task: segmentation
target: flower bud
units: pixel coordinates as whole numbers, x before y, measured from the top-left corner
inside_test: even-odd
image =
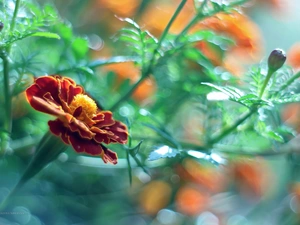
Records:
[[[286,60],[286,55],[284,51],[280,49],[276,49],[272,51],[268,59],[268,64],[269,70],[273,71],[274,72],[278,70],[278,69],[282,67]]]

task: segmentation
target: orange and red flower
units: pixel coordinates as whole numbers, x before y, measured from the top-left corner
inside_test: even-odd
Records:
[[[57,117],[56,120],[47,122],[51,132],[55,135],[60,137],[64,143],[72,145],[76,152],[84,152],[91,155],[97,155],[101,156],[104,162],[117,163],[117,154],[106,147],[102,144],[117,143],[125,144],[127,141],[128,135],[126,126],[122,123],[114,120],[110,111],[103,111],[97,107],[97,103],[87,95],[82,87],[76,84],[72,79],[56,75],[54,76],[43,76],[36,79],[34,83],[26,91],[27,99],[32,107],[37,110]]]

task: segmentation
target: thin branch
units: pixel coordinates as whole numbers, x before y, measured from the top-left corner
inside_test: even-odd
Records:
[[[142,75],[140,79],[128,90],[128,92],[123,95],[110,109],[110,111],[113,111],[117,109],[121,103],[128,99],[132,94],[146,78],[150,75],[155,61],[156,55],[161,47],[162,44],[168,33],[170,28],[175,20],[187,1],[188,0],[182,0],[172,17],[171,19],[164,30],[158,42],[156,47],[153,52],[152,57],[149,63],[147,69],[146,67],[145,71],[142,71]]]
[[[4,122],[3,127],[4,131],[1,136],[1,143],[0,156],[4,155],[7,147],[7,145],[11,131],[12,125],[12,108],[11,110],[12,101],[9,86],[9,62],[7,54],[3,51],[0,56],[3,62],[3,81],[4,87],[3,87],[5,106],[4,112],[5,112],[4,118]]]

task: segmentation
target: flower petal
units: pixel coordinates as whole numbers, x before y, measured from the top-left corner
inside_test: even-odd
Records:
[[[105,126],[110,126],[114,124],[115,122],[113,118],[112,117],[112,112],[108,111],[102,111],[96,115],[93,119],[94,121],[98,121],[97,122],[94,126],[101,128]]]
[[[103,129],[109,131],[111,131],[114,135],[113,137],[109,137],[112,139],[112,142],[117,142],[123,144],[125,144],[126,143],[128,138],[128,134],[126,125],[118,121],[116,121],[114,125],[108,127],[104,127]]]
[[[57,117],[61,120],[67,123],[68,123],[72,120],[73,116],[69,114],[64,112],[61,107],[62,106],[56,106],[52,104],[49,104],[49,102],[41,98],[33,96],[31,100],[31,106],[35,109],[41,112],[43,112]]]
[[[49,76],[43,76],[36,79],[34,84],[27,88],[26,92],[26,96],[30,104],[32,104],[31,103],[33,96],[43,98],[44,95],[49,92],[53,98],[57,103],[60,103],[60,99],[58,97],[58,82],[55,77]]]
[[[72,133],[69,137],[70,142],[72,146],[76,152],[84,152],[91,155],[101,155],[103,154],[103,150],[102,146],[97,143],[93,141],[81,138],[78,134]]]
[[[75,95],[84,93],[84,91],[82,87],[77,85],[76,84],[74,81],[68,78],[62,77],[64,78],[60,78],[59,85],[59,96],[61,100],[65,102],[69,105],[72,101]]]
[[[73,118],[72,122],[68,124],[70,131],[74,132],[78,132],[81,137],[87,139],[91,140],[94,136],[94,134],[85,123],[73,117]]]
[[[91,130],[95,135],[94,140],[99,143],[104,142],[105,144],[109,144],[111,142],[109,137],[113,136],[115,135],[111,132],[106,131],[96,127],[92,127]]]
[[[67,128],[63,125],[63,122],[57,119],[58,120],[52,121],[48,121],[49,128],[51,132],[55,135],[60,137],[63,141],[64,143],[69,144],[70,144],[68,136],[68,132]]]
[[[105,163],[109,162],[115,164],[117,164],[117,158],[118,160],[117,154],[109,149],[102,145],[103,151],[104,149],[104,155],[103,153],[102,158]]]

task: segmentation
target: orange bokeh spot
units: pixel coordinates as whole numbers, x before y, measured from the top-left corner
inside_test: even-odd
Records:
[[[285,106],[281,114],[282,120],[287,124],[295,129],[299,134],[300,130],[300,104],[298,103],[292,103],[286,106]]]
[[[182,165],[177,165],[177,170],[180,176],[184,179],[188,181],[194,182],[194,183],[199,185],[203,188],[204,188],[208,191],[212,192],[216,192],[220,191],[223,187],[224,181],[224,179],[219,171],[214,166],[208,165],[202,165],[198,162],[192,159],[186,158],[182,163]]]
[[[271,183],[270,171],[267,166],[265,162],[262,160],[257,159],[253,160],[247,159],[243,159],[233,163],[233,177],[237,185],[239,190],[243,195],[251,197],[262,197],[266,192]]]
[[[231,38],[236,42],[236,46],[231,50],[245,57],[256,58],[261,50],[261,36],[260,31],[257,25],[249,19],[246,15],[237,12],[230,14],[220,13],[212,17],[206,19],[200,23],[198,28],[202,30],[203,29],[208,29],[227,36]]]
[[[152,181],[146,185],[141,192],[139,198],[140,203],[141,207],[146,211],[144,212],[150,215],[154,215],[160,210],[167,206],[170,201],[171,195],[172,190],[169,184],[163,181]]]
[[[171,18],[179,5],[180,1],[171,1],[171,4],[166,2],[154,2],[149,5],[143,15],[141,19],[142,24],[145,24],[145,29],[148,30],[156,36],[160,35],[166,27]],[[193,6],[191,4],[187,4],[182,10],[172,25],[170,29],[170,33],[177,34],[183,30],[186,25],[190,20],[194,14]]]
[[[114,72],[117,76],[117,79],[116,88],[118,88],[122,82],[128,79],[130,80],[131,84],[133,84],[139,80],[140,76],[140,70],[135,66],[133,62],[125,62],[123,63],[119,63],[108,65],[103,67],[105,71],[110,71]],[[156,91],[156,85],[155,81],[152,77],[148,77],[142,82],[134,92],[132,96],[134,100],[138,102],[138,103],[142,103],[143,102],[154,95]]]
[[[141,0],[122,0],[118,1],[104,0],[98,0],[98,3],[100,7],[106,8],[110,10],[115,14],[118,16],[129,17],[133,16],[135,13],[141,2]]]
[[[300,204],[300,182],[295,182],[297,183],[294,183],[291,185],[290,192],[295,195],[296,198],[299,204]]]
[[[290,48],[290,49],[287,55],[287,63],[291,66],[296,70],[300,70],[300,42],[295,44]]]
[[[179,189],[179,190],[176,195],[176,197],[175,201],[177,210],[182,213],[190,216],[194,216],[197,215],[203,211],[207,206],[209,202],[209,197],[208,195],[193,187],[189,186],[184,186]]]

